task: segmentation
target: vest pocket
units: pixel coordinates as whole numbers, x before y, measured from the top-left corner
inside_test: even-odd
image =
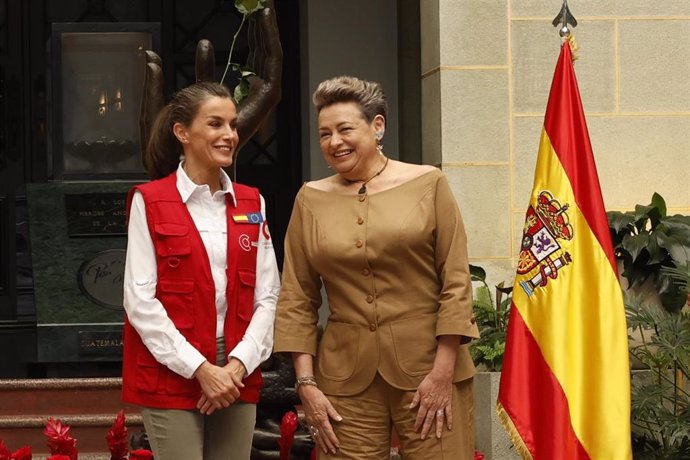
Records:
[[[159,293],[158,298],[162,304],[170,318],[178,329],[191,329],[194,325],[194,312],[193,301],[194,281],[190,279],[160,279],[158,282]]]
[[[238,307],[237,309],[239,318],[246,322],[250,322],[253,315],[254,307],[254,294],[256,282],[256,272],[251,270],[243,269],[238,269],[238,276],[239,281],[238,286]]]
[[[193,377],[190,379],[185,378],[178,374],[172,371],[164,365],[161,365],[160,370],[159,385],[166,394],[175,395],[182,395],[200,393],[200,387],[197,380]],[[197,350],[201,350],[200,342],[188,339],[189,343]]]
[[[186,225],[171,223],[157,223],[154,226],[155,233],[162,244],[155,244],[157,254],[162,257],[181,256],[191,254],[191,246],[188,226]]]
[[[155,392],[158,387],[159,375],[159,367],[161,366],[150,353],[146,352],[144,353],[139,353],[136,358],[136,362],[138,367],[137,371],[136,386],[138,389],[150,393]]]
[[[138,389],[144,392],[151,393],[177,395],[198,393],[200,390],[198,383],[194,378],[187,379],[172,371],[163,364],[157,362],[153,356],[147,352],[139,354],[136,359],[138,368],[137,372],[136,385]],[[200,349],[199,343],[189,340],[190,344],[198,350]]]

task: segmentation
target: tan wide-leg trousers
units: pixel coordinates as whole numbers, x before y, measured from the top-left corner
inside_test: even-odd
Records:
[[[212,415],[203,415],[197,410],[182,410],[143,408],[142,413],[145,428],[156,460],[248,460],[250,456],[256,417],[256,405],[237,402],[227,408],[215,411]],[[220,338],[218,344],[217,364],[224,365],[226,361],[222,339]]]
[[[361,394],[345,397],[327,396],[344,420],[340,422],[332,422],[341,447],[335,455],[319,453],[319,459],[389,460],[390,456],[390,443],[392,427],[397,431],[401,446],[401,451],[405,460],[473,460],[475,431],[474,416],[473,378],[454,384],[452,406],[453,424],[451,432],[444,426],[442,437],[438,439],[435,435],[435,424],[426,439],[422,440],[419,433],[413,431],[418,408],[408,409],[415,391],[400,390],[390,386],[378,373],[373,383]]]

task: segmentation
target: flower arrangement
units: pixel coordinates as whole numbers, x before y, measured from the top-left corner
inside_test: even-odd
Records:
[[[43,434],[46,436],[50,455],[47,460],[78,460],[77,440],[70,435],[70,426],[64,423],[59,419],[48,418]],[[153,453],[146,449],[129,450],[127,446],[127,429],[125,425],[125,418],[124,411],[120,410],[111,428],[106,435],[107,444],[111,454],[111,460],[153,460]],[[1,438],[0,440],[0,460],[32,460],[31,446],[24,446],[11,453]]]

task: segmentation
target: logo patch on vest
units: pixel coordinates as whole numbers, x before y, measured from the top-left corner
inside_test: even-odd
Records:
[[[239,237],[238,242],[241,249],[248,252],[252,250],[252,246],[257,247],[258,247],[258,242],[252,241],[251,240],[250,236],[246,234],[241,234]]]
[[[252,213],[233,215],[232,218],[235,223],[242,224],[253,224],[257,225],[262,223],[264,220],[261,212],[256,212]]]

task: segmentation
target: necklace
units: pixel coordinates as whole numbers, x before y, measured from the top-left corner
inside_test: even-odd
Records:
[[[377,177],[386,169],[389,160],[386,156],[384,164],[381,169],[369,178],[363,181],[361,186],[358,191],[358,195],[363,195],[367,193],[366,185],[372,180]],[[345,179],[348,183],[352,183],[359,182],[358,180],[352,180]]]

